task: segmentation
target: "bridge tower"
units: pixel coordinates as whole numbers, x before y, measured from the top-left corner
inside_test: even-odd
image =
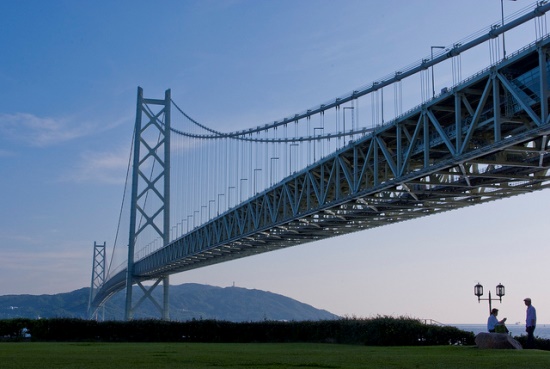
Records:
[[[169,320],[168,300],[169,296],[169,279],[168,275],[159,278],[150,286],[145,286],[141,283],[147,279],[135,276],[135,255],[136,238],[146,229],[159,237],[165,246],[169,243],[170,219],[169,203],[170,197],[170,119],[171,94],[170,90],[166,90],[164,100],[152,99],[144,99],[143,94],[143,89],[138,86],[137,106],[133,150],[132,187],[130,209],[130,224],[128,250],[128,261],[126,283],[125,319],[130,321],[133,317],[133,312],[145,299],[149,299],[159,310],[164,320]],[[162,281],[163,285],[163,302],[162,306],[155,300],[151,293]],[[138,284],[144,294],[134,306],[133,302],[133,284]],[[151,210],[150,203],[158,207]]]
[[[92,275],[90,292],[89,299],[88,314],[91,318],[92,311],[91,310],[91,306],[93,299],[94,299],[98,289],[102,287],[105,281],[106,274],[105,276],[106,268],[105,270],[106,242],[99,244],[94,242],[93,262],[92,271]]]

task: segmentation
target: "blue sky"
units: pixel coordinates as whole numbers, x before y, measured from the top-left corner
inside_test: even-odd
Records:
[[[451,44],[500,20],[500,0],[282,1],[227,0],[177,1],[5,1],[0,2],[0,86],[0,193],[0,294],[52,294],[90,286],[93,241],[113,243],[122,197],[134,120],[137,86],[142,86],[147,97],[162,98],[165,90],[171,88],[173,99],[194,117],[216,129],[228,131],[256,126],[300,112],[353,90],[429,55],[431,46]],[[544,314],[550,307],[547,265],[548,253],[544,207],[550,194],[542,192],[256,256],[173,276],[172,283],[193,282],[261,289],[283,294],[337,314],[350,316],[405,315],[451,323],[486,322],[486,303],[478,304],[472,289],[477,281],[492,289],[500,282],[508,288],[499,314],[513,322],[524,320],[523,298],[529,295],[539,310],[539,321],[550,321]],[[535,27],[529,23],[521,33],[506,35],[508,53],[534,40]],[[489,50],[464,61],[463,78],[489,64]],[[531,4],[531,0],[503,1],[506,17]],[[448,70],[435,69],[443,86],[451,78]]]

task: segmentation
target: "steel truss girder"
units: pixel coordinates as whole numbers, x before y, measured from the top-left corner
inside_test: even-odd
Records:
[[[427,104],[412,110],[393,122],[360,139],[223,214],[136,263],[135,275],[145,279],[179,272],[246,256],[411,219],[450,210],[544,189],[550,186],[550,158],[547,136],[550,132],[548,99],[547,54],[549,39],[545,39],[497,65],[483,71]],[[527,70],[540,77],[538,93],[521,84],[519,79]],[[109,281],[112,289],[116,288],[118,276]]]

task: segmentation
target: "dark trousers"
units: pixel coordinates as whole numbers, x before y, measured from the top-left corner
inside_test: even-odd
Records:
[[[534,348],[535,344],[534,334],[535,326],[530,326],[526,327],[527,336],[526,347],[527,349],[531,349]]]

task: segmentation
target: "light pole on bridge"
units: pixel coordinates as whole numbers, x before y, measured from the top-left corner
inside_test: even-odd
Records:
[[[500,0],[501,6],[501,26],[504,26],[504,4],[503,6],[504,1],[502,0]],[[503,31],[502,35],[503,49],[503,56],[504,60],[506,58],[505,39],[505,34]],[[515,0],[509,0],[512,1],[517,1]]]
[[[199,214],[200,212],[197,210],[196,209],[193,213],[193,228],[197,227],[196,226],[195,221],[196,219],[195,214]]]
[[[217,203],[217,215],[221,214],[220,213],[220,206],[221,204],[220,200],[220,196],[223,196],[225,200],[225,194],[223,193],[217,195],[218,200]]]
[[[244,201],[243,200],[243,189],[244,187],[242,182],[249,180],[246,178],[241,178],[240,181],[240,202]]]
[[[231,200],[231,190],[236,190],[236,187],[234,186],[229,186],[228,189],[228,209],[232,207]]]
[[[273,182],[273,178],[275,177],[277,177],[273,175],[276,168],[277,167],[273,165],[273,161],[275,160],[279,160],[279,157],[271,157],[270,160],[271,164],[270,173],[270,186],[274,184]]]
[[[316,145],[318,140],[316,139],[313,144],[314,152],[314,162],[317,161],[316,154]],[[317,137],[316,131],[319,130],[324,131],[324,127],[315,127],[314,130],[314,137]],[[323,133],[319,134],[319,141],[321,140],[321,136],[322,134]],[[322,157],[322,153],[320,153],[320,157]]]
[[[211,208],[211,206],[209,206],[213,203],[217,203],[216,202],[215,200],[209,200],[208,211],[208,218],[211,219],[212,219]]]
[[[200,216],[200,220],[199,224],[201,224],[205,222],[204,211],[204,210],[208,208],[206,205],[202,205],[201,207]]]
[[[194,226],[194,216],[192,215],[188,215],[187,218],[187,233],[192,229],[191,226],[190,218],[193,218],[193,228]]]
[[[298,152],[297,152],[299,144],[293,143],[291,143],[289,149],[289,163],[290,169],[289,174],[292,174],[293,172],[293,159],[292,152],[294,146],[296,151],[295,157],[297,162]],[[297,163],[295,167],[297,168]]]
[[[187,219],[182,219],[182,234],[184,234],[188,233],[189,228],[188,219],[190,217],[185,218]],[[186,230],[184,233],[183,226],[183,222],[185,222],[186,226]]]
[[[258,168],[254,169],[254,195],[258,192],[257,189],[257,174],[259,171],[260,173],[262,169],[261,168]]]
[[[347,107],[343,107],[343,129],[344,137],[343,135],[344,143],[343,147],[344,146],[346,145],[346,138],[347,140],[346,131],[346,116],[345,111],[347,110],[351,110],[352,126],[352,132],[354,128],[353,125],[353,116],[354,108],[353,106],[349,106]]]
[[[431,69],[432,88],[432,96],[434,99],[435,95],[435,91],[434,72],[434,67],[432,64]],[[434,49],[445,49],[445,47],[443,46],[431,46],[431,60],[433,61],[434,56],[433,53]]]

